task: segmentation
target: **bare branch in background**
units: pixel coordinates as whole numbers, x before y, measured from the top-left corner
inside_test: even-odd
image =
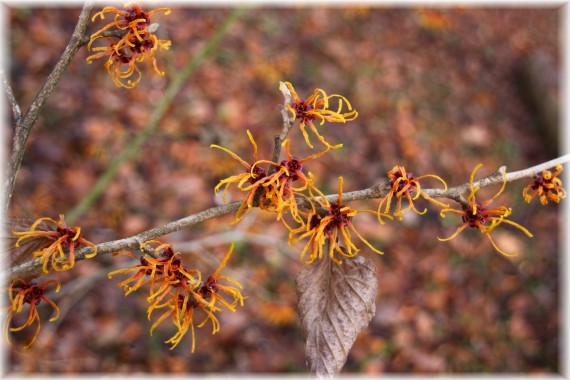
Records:
[[[94,4],[92,0],[84,5],[72,36],[63,53],[42,87],[39,91],[26,114],[20,118],[21,122],[16,124],[13,140],[13,144],[7,174],[7,178],[4,184],[4,193],[5,197],[4,201],[3,210],[4,214],[7,212],[15,185],[16,179],[24,154],[27,140],[33,127],[37,121],[41,110],[66,70],[75,54],[83,45],[84,36]]]
[[[9,84],[4,71],[0,71],[0,78],[2,82],[2,85],[8,101],[11,106],[14,119],[16,127],[20,124],[22,116],[21,111],[11,87]]]

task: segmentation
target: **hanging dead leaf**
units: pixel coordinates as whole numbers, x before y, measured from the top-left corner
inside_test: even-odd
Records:
[[[305,344],[305,353],[308,365],[318,375],[333,375],[338,374],[346,362],[348,354],[360,331],[367,326],[375,313],[375,300],[378,284],[376,276],[376,269],[371,261],[361,256],[357,256],[353,258],[345,258],[340,266],[325,258],[305,267],[300,270],[296,279],[299,312]]]

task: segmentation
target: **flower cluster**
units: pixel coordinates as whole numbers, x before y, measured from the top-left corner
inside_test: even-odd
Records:
[[[253,146],[253,162],[250,164],[228,149],[214,144],[211,145],[211,148],[217,148],[227,153],[238,162],[245,167],[245,172],[227,178],[220,181],[218,185],[214,189],[217,195],[222,186],[225,186],[223,193],[223,201],[226,202],[227,198],[227,192],[231,184],[237,183],[238,189],[248,194],[242,203],[236,214],[235,223],[239,222],[250,210],[253,205],[256,194],[263,190],[260,181],[267,177],[267,171],[260,166],[255,164],[259,162],[257,158],[257,145],[251,133],[247,130],[248,137]],[[272,207],[271,203],[264,199],[260,204],[260,208],[270,210]]]
[[[335,252],[346,257],[353,257],[360,251],[352,241],[351,231],[366,245],[376,253],[384,254],[375,248],[365,239],[361,236],[355,228],[352,222],[352,218],[359,212],[366,212],[377,214],[377,212],[370,210],[356,210],[348,206],[342,205],[342,197],[343,177],[339,177],[339,186],[337,203],[330,203],[326,197],[321,193],[318,198],[311,193],[313,200],[320,206],[321,210],[314,206],[308,215],[306,224],[290,232],[289,238],[290,242],[297,242],[305,238],[309,238],[301,254],[301,261],[308,251],[310,256],[306,262],[308,265],[316,260],[322,258],[324,245],[328,242],[328,255],[335,263],[339,264],[342,262],[334,256]],[[391,218],[388,214],[383,216]],[[343,244],[341,247],[341,240]]]
[[[281,219],[283,211],[290,210],[293,219],[300,223],[303,223],[299,215],[295,196],[305,197],[302,191],[306,190],[319,191],[314,185],[314,177],[310,171],[306,176],[303,171],[303,164],[309,161],[322,156],[331,148],[329,147],[322,151],[304,158],[300,159],[292,155],[290,151],[290,142],[287,138],[283,144],[286,149],[287,160],[282,160],[279,164],[269,161],[259,161],[259,163],[267,163],[276,168],[273,174],[267,176],[264,180],[262,186],[267,189],[265,198],[272,200],[279,215],[277,220]],[[296,181],[301,183],[299,187],[293,187]]]
[[[150,292],[147,298],[149,303],[148,314],[149,321],[154,311],[159,309],[164,311],[152,325],[150,331],[151,336],[155,328],[169,317],[177,332],[164,343],[171,344],[171,349],[177,346],[190,329],[192,337],[191,352],[195,351],[194,320],[194,313],[199,312],[206,317],[196,326],[200,328],[210,321],[212,326],[212,335],[219,331],[220,324],[215,314],[224,308],[235,312],[237,305],[243,306],[244,298],[238,288],[243,288],[239,283],[227,276],[221,275],[221,271],[225,266],[233,250],[233,244],[215,272],[203,280],[200,271],[184,266],[179,253],[175,253],[171,245],[149,240],[141,246],[141,251],[153,249],[153,256],[146,254],[139,258],[140,264],[132,267],[111,272],[109,278],[116,274],[133,274],[117,285],[125,290],[125,296],[144,286],[148,286]],[[119,252],[125,255],[137,258],[132,252]],[[234,285],[222,284],[220,279]],[[222,294],[228,295],[231,300],[227,300]]]
[[[304,197],[302,191],[309,189],[317,189],[314,185],[314,179],[311,173],[305,174],[303,164],[324,155],[330,148],[301,159],[292,155],[290,151],[290,142],[287,138],[283,143],[286,150],[287,159],[277,163],[267,160],[258,160],[257,155],[257,145],[248,129],[247,134],[253,146],[253,162],[250,164],[226,148],[214,144],[210,147],[219,149],[229,154],[245,168],[246,172],[229,177],[220,181],[214,189],[216,193],[224,186],[223,199],[225,203],[227,190],[231,184],[235,184],[239,190],[247,193],[246,197],[236,214],[235,222],[240,221],[253,206],[256,199],[261,209],[278,213],[278,220],[282,218],[283,213],[290,211],[292,216],[296,221],[301,222],[297,209],[296,196]],[[261,168],[262,164],[267,164],[275,170]],[[295,182],[300,182],[299,186],[295,187]]]
[[[493,208],[487,208],[504,190],[506,183],[506,174],[503,170],[503,181],[502,186],[498,192],[490,199],[481,203],[477,201],[476,194],[481,187],[474,186],[474,177],[476,172],[483,164],[478,164],[472,172],[470,179],[470,194],[467,199],[467,205],[463,207],[463,210],[457,210],[449,208],[443,209],[440,214],[443,218],[449,212],[460,215],[463,223],[452,235],[447,238],[437,238],[441,241],[447,241],[454,238],[467,227],[476,228],[487,237],[497,251],[506,256],[515,256],[516,254],[506,252],[500,249],[493,240],[490,234],[494,229],[503,223],[509,224],[517,228],[525,233],[529,237],[533,236],[526,228],[515,222],[508,220],[507,217],[512,213],[512,209],[505,206],[500,206]]]
[[[33,239],[39,240],[44,238],[45,244],[41,245],[39,249],[32,254],[34,258],[39,257],[44,273],[49,273],[49,263],[54,270],[59,271],[69,270],[74,267],[75,261],[75,249],[83,245],[93,248],[93,252],[84,256],[90,258],[95,256],[97,252],[97,247],[81,235],[81,228],[77,227],[71,228],[65,225],[64,215],[60,215],[59,222],[47,217],[38,219],[31,225],[28,231],[12,231],[12,234],[20,237],[15,244],[17,248],[24,240]],[[37,229],[42,222],[53,225],[56,229],[46,231]]]
[[[290,83],[285,81],[280,89],[292,99],[293,103],[285,106],[295,119],[300,119],[300,128],[308,146],[313,148],[304,127],[308,126],[325,146],[325,150],[301,159],[291,154],[291,141],[285,138],[281,146],[285,148],[286,158],[279,163],[268,160],[259,159],[257,145],[250,132],[246,131],[253,147],[253,162],[247,162],[231,151],[218,145],[210,145],[227,153],[245,168],[245,172],[222,179],[214,189],[216,193],[224,186],[223,197],[224,203],[230,185],[235,184],[238,190],[247,193],[236,214],[235,223],[241,220],[253,206],[264,210],[277,213],[277,220],[281,220],[290,231],[289,243],[296,242],[308,237],[309,240],[301,254],[301,260],[309,250],[308,264],[323,256],[323,247],[328,243],[328,256],[337,263],[342,262],[334,256],[336,252],[346,257],[353,257],[359,250],[352,241],[352,234],[356,235],[361,241],[377,253],[381,253],[367,242],[356,230],[351,220],[358,212],[368,212],[377,214],[380,221],[382,216],[391,217],[382,213],[369,210],[358,211],[342,204],[342,176],[340,180],[338,202],[331,204],[315,185],[315,178],[311,172],[306,172],[305,164],[324,155],[331,149],[340,148],[342,144],[333,146],[324,140],[312,122],[316,119],[332,122],[344,122],[354,120],[358,114],[352,107],[347,99],[340,95],[328,95],[319,88],[307,99],[301,100]],[[290,227],[283,217],[287,212],[299,227]],[[329,109],[330,101],[335,98],[339,100],[338,109],[334,111]],[[311,209],[308,213],[299,209],[298,200],[303,201],[303,205]],[[345,104],[349,111],[342,112]],[[265,169],[262,165],[269,165]]]
[[[96,53],[86,58],[89,65],[94,59],[108,57],[105,67],[117,87],[134,88],[141,78],[142,74],[137,65],[147,57],[152,60],[154,70],[159,76],[164,76],[164,72],[158,69],[155,54],[158,48],[168,50],[171,44],[170,40],[159,40],[154,33],[156,29],[156,24],[151,24],[151,18],[155,13],[162,12],[167,16],[170,12],[170,8],[161,8],[147,12],[135,2],[125,2],[123,11],[112,7],[107,7],[93,16],[92,21],[99,17],[104,20],[105,13],[115,13],[114,20],[92,35],[87,47]],[[92,47],[93,42],[104,37],[109,42],[108,46]],[[130,79],[136,74],[135,79]]]
[[[562,165],[557,165],[554,172],[547,170],[543,170],[541,174],[536,176],[534,182],[523,189],[523,195],[524,199],[528,204],[535,196],[539,197],[542,205],[546,205],[549,199],[557,204],[558,202],[566,197],[566,192],[562,185],[562,181],[558,177],[563,170]]]
[[[293,103],[286,106],[293,118],[300,120],[300,128],[308,147],[313,148],[306,129],[307,125],[310,129],[325,146],[335,149],[341,147],[343,144],[334,145],[330,145],[318,131],[313,122],[317,119],[321,120],[320,125],[323,125],[325,121],[345,123],[354,120],[358,116],[358,112],[352,108],[351,104],[344,96],[336,94],[331,95],[327,95],[325,91],[319,88],[315,89],[312,95],[305,99],[300,98],[291,83],[285,81],[283,84],[288,87],[293,98]],[[338,106],[336,110],[330,109],[330,101],[338,98]],[[345,104],[347,109],[343,111]]]
[[[440,181],[444,187],[444,191],[448,189],[444,180],[437,175],[429,174],[417,177],[414,177],[413,173],[407,172],[403,166],[395,165],[387,174],[390,180],[389,185],[391,189],[386,197],[382,198],[379,205],[378,214],[380,219],[382,206],[386,204],[384,213],[389,213],[391,200],[395,197],[397,200],[396,209],[393,214],[401,220],[403,214],[411,209],[418,214],[426,214],[427,208],[420,212],[416,208],[413,202],[421,196],[425,199],[441,207],[449,207],[449,206],[439,202],[430,197],[424,192],[421,189],[419,181],[424,178],[431,177]],[[404,209],[401,208],[401,200],[405,197],[410,205]]]
[[[238,209],[234,223],[240,221],[252,207],[278,213],[277,220],[281,220],[289,230],[289,244],[308,239],[301,253],[301,261],[309,254],[305,262],[309,264],[323,257],[324,250],[335,263],[341,263],[339,256],[352,257],[360,251],[352,241],[352,235],[356,235],[362,242],[375,252],[382,253],[365,240],[356,230],[352,222],[353,217],[361,212],[374,213],[382,224],[384,218],[396,218],[402,221],[402,216],[410,210],[420,215],[426,214],[427,209],[418,209],[415,203],[420,197],[441,208],[440,214],[443,218],[448,213],[455,213],[461,216],[463,223],[449,238],[437,238],[442,241],[453,239],[467,227],[478,228],[490,241],[495,249],[504,255],[512,255],[497,247],[490,234],[495,228],[504,223],[512,225],[531,237],[531,233],[522,226],[508,219],[513,210],[505,206],[490,208],[490,204],[503,192],[507,181],[506,173],[503,173],[503,185],[497,194],[485,202],[479,203],[475,196],[480,187],[474,185],[474,177],[481,164],[472,172],[469,184],[470,194],[466,201],[460,197],[463,210],[456,210],[433,198],[433,194],[455,199],[456,195],[448,194],[447,184],[441,177],[431,174],[416,176],[400,165],[395,165],[387,174],[389,181],[387,188],[379,190],[385,195],[380,199],[377,210],[357,210],[342,204],[342,192],[343,178],[339,178],[339,197],[332,202],[315,186],[315,178],[311,172],[305,172],[304,164],[322,156],[332,149],[340,148],[343,144],[331,145],[319,133],[313,122],[317,119],[321,120],[321,125],[326,121],[343,123],[355,119],[358,114],[345,97],[337,94],[327,95],[324,90],[317,88],[306,100],[299,97],[291,83],[281,82],[281,90],[285,98],[286,120],[289,113],[293,120],[299,120],[301,132],[308,146],[312,148],[306,128],[310,129],[327,149],[302,159],[292,156],[290,139],[282,137],[287,157],[279,163],[258,158],[258,147],[250,132],[246,131],[253,147],[253,161],[247,162],[231,151],[218,145],[210,145],[229,154],[245,168],[244,172],[221,180],[215,188],[216,193],[224,186],[223,198],[225,203],[228,189],[233,184],[241,191],[247,194]],[[527,201],[538,195],[544,205],[548,199],[556,202],[565,197],[565,191],[558,176],[563,169],[558,165],[554,173],[545,170],[523,193]],[[422,190],[421,182],[429,177],[442,183],[443,189],[430,192]],[[287,212],[298,226],[292,227],[283,219]],[[339,100],[336,110],[329,108],[333,99]],[[392,202],[396,200],[391,216]]]
[[[46,287],[54,282],[56,286],[55,292],[59,292],[60,286],[59,282],[55,280],[49,280],[40,285],[33,282],[29,283],[22,279],[17,279],[10,283],[8,290],[10,304],[7,308],[7,315],[4,324],[5,339],[10,343],[9,333],[23,330],[27,327],[32,325],[37,322],[37,328],[30,342],[24,348],[30,347],[35,341],[39,333],[41,325],[40,318],[36,307],[43,301],[50,305],[54,309],[55,314],[49,321],[51,322],[57,320],[59,316],[59,309],[56,304],[45,296]],[[10,327],[11,322],[15,315],[22,312],[25,304],[29,304],[29,308],[27,320],[21,325],[17,327]]]

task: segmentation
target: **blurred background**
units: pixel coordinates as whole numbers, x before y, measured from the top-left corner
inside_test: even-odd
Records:
[[[213,143],[229,148],[248,161],[252,156],[246,129],[253,133],[263,158],[271,159],[273,136],[281,130],[279,81],[291,81],[302,98],[317,88],[347,96],[360,115],[349,124],[326,124],[319,129],[330,143],[342,142],[344,147],[308,164],[324,193],[336,193],[339,175],[345,176],[345,192],[367,188],[380,181],[396,163],[417,175],[438,174],[452,187],[466,182],[477,163],[484,164],[477,176],[486,176],[505,164],[509,172],[542,163],[559,155],[558,106],[561,12],[559,8],[508,8],[334,7],[251,7],[229,28],[220,45],[194,72],[136,158],[125,163],[95,203],[72,223],[81,226],[85,237],[96,243],[124,238],[221,203],[212,190],[219,180],[244,170],[228,155],[208,147]],[[362,213],[353,221],[361,233],[385,255],[379,256],[364,247],[361,254],[375,262],[379,283],[375,316],[353,346],[343,371],[347,373],[456,373],[559,372],[559,205],[523,202],[524,180],[511,183],[495,204],[514,208],[511,219],[525,226],[536,236],[531,239],[507,224],[493,232],[494,239],[505,251],[518,252],[517,258],[503,258],[479,232],[468,230],[450,242],[442,243],[435,238],[449,236],[461,222],[453,214],[442,220],[432,205],[418,202],[430,212],[381,225],[373,217]],[[104,256],[79,262],[73,271],[49,275],[62,281],[62,291],[52,296],[63,312],[56,322],[48,323],[50,308],[42,308],[42,331],[34,346],[25,351],[20,347],[31,335],[17,334],[8,350],[8,371],[51,373],[306,373],[302,336],[296,310],[295,276],[302,265],[298,259],[303,244],[287,246],[287,231],[272,215],[253,211],[238,225],[230,225],[233,216],[216,219],[162,238],[205,274],[215,269],[232,241],[237,247],[224,273],[243,283],[246,306],[220,315],[221,331],[211,336],[209,327],[196,330],[196,353],[190,354],[190,336],[172,351],[164,342],[175,332],[165,323],[150,336],[145,291],[126,296],[117,286],[122,276],[107,279],[107,272],[136,264],[123,257]],[[104,68],[105,59],[86,64],[87,49],[81,48],[44,108],[29,140],[8,215],[34,218],[68,213],[87,195],[113,159],[142,131],[172,76],[200,51],[234,10],[176,4],[168,16],[159,13],[151,20],[160,24],[158,37],[172,40],[171,50],[157,52],[158,65],[167,75],[159,78],[147,60],[141,64],[143,78],[133,91],[115,87]],[[69,41],[81,9],[6,6],[8,19],[9,80],[22,109],[26,110]],[[295,127],[291,133],[296,155],[302,158],[312,153]],[[351,207],[376,209],[378,201],[352,203]],[[483,200],[498,191],[497,186],[480,191]],[[99,20],[87,28],[92,34],[107,23]],[[423,187],[440,185],[427,179]]]

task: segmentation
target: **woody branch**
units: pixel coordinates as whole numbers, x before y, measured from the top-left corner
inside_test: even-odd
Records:
[[[98,255],[108,254],[124,250],[139,250],[142,243],[215,218],[231,214],[237,211],[241,204],[240,200],[220,206],[213,207],[203,211],[129,237],[96,245]],[[386,180],[366,189],[343,193],[343,203],[351,201],[379,199],[385,197],[390,190],[388,181]],[[543,170],[570,161],[570,153],[547,162],[522,170],[506,173],[506,181],[510,182],[524,178],[532,178]],[[5,271],[4,276],[10,281],[18,278],[29,279],[37,277],[42,274],[42,268],[38,258]],[[422,189],[423,192],[433,198],[447,198],[462,203],[462,198],[469,189],[469,182],[445,190],[441,189]],[[480,188],[501,184],[503,180],[503,166],[498,171],[488,176],[475,181],[473,185]],[[87,254],[94,252],[92,248],[86,247],[76,251],[76,260],[83,260]],[[338,200],[338,194],[326,195],[329,202],[333,203]],[[299,206],[303,205],[304,199],[298,199]]]
[[[4,185],[4,201],[3,210],[4,214],[7,212],[15,185],[17,175],[24,155],[26,143],[33,127],[37,121],[41,110],[63,75],[75,54],[83,45],[84,36],[94,4],[92,0],[84,5],[72,36],[69,42],[61,56],[33,101],[25,115],[19,114],[19,107],[15,108],[17,105],[15,97],[10,96],[11,91],[6,80],[4,86],[8,97],[14,111],[15,119],[15,124],[12,150],[5,182]]]

